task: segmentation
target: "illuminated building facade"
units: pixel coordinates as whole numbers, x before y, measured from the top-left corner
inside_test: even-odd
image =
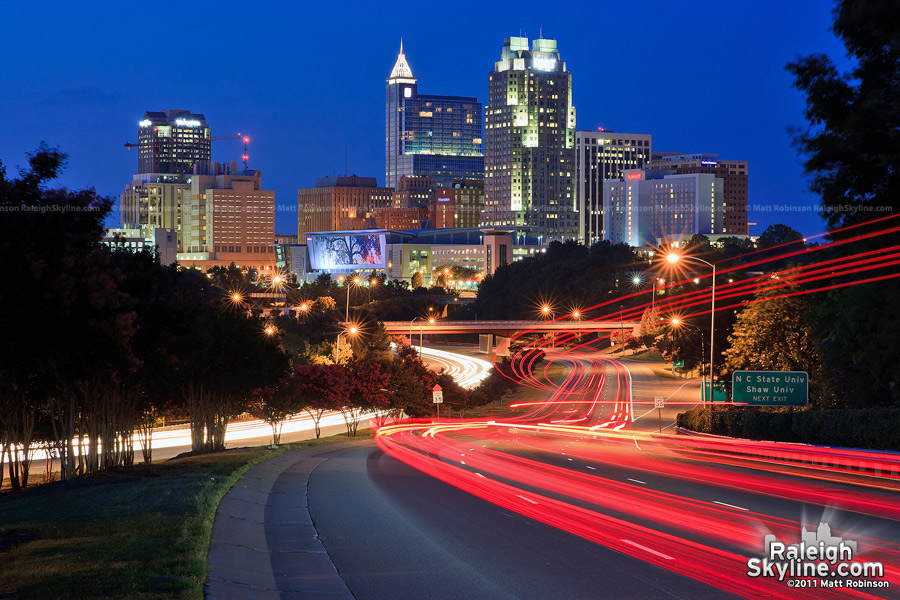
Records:
[[[625,243],[634,247],[655,246],[664,240],[679,239],[696,234],[719,235],[723,228],[723,214],[715,208],[721,205],[723,180],[707,173],[677,174],[670,170],[638,170],[625,170],[622,179],[607,180],[605,184],[604,201],[604,238],[614,244]]]
[[[564,62],[560,60],[556,40],[534,39],[530,50],[528,38],[512,37],[505,40],[501,55],[489,77],[489,99],[486,114],[485,141],[485,204],[483,223],[492,226],[530,226],[538,238],[562,240],[578,238],[578,217],[574,186],[575,166],[575,109],[572,105],[572,80]]]
[[[215,266],[227,266],[233,262],[239,267],[266,271],[275,268],[274,242],[275,238],[274,214],[275,210],[275,191],[262,190],[260,170],[238,170],[236,164],[224,165],[213,162],[203,175],[194,174],[190,178],[191,192],[182,208],[182,245],[177,256],[180,264],[205,269]]]
[[[139,230],[144,238],[149,239],[153,231],[157,229],[171,230],[176,236],[178,249],[182,247],[182,208],[190,194],[190,176],[177,174],[166,174],[146,173],[135,175],[132,182],[126,186],[125,190],[120,196],[122,228],[132,230]]]
[[[456,178],[482,179],[484,170],[484,159],[482,147],[482,104],[474,97],[419,95],[417,89],[417,80],[413,75],[400,44],[401,49],[386,85],[386,129],[385,140],[386,162],[386,187],[396,187],[401,176],[425,175],[433,178],[437,187],[449,187]]]
[[[749,174],[747,161],[720,160],[717,154],[698,154],[654,153],[648,166],[652,168],[673,170],[676,174],[709,173],[723,180],[723,191],[722,204],[718,209],[724,213],[723,235],[745,236],[749,234],[748,219],[748,180]]]
[[[298,189],[298,240],[304,240],[309,233],[340,230],[341,219],[362,219],[361,224],[374,215],[376,209],[391,207],[393,202],[393,189],[378,187],[375,177],[361,177],[354,175],[345,177],[332,177],[316,179],[316,187]]]
[[[447,228],[470,228],[479,226],[484,205],[484,185],[482,180],[460,180],[455,182],[451,188],[437,189],[429,218],[432,228],[438,229]]]
[[[210,129],[203,115],[184,110],[170,110],[161,111],[147,111],[139,123],[138,138],[138,173],[171,174],[192,174],[195,163],[211,160],[211,136]]]
[[[624,170],[645,168],[651,158],[651,145],[652,139],[650,134],[634,134],[605,131],[578,131],[576,135],[576,193],[579,222],[579,239],[588,246],[604,238],[603,223],[604,189],[606,181],[613,179],[622,179]]]

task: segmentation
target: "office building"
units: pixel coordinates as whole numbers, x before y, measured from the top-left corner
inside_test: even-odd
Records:
[[[275,268],[274,238],[275,191],[262,190],[260,170],[238,170],[236,164],[206,163],[202,174],[193,174],[190,178],[191,192],[182,208],[182,246],[178,255],[179,264],[205,269],[215,266],[228,266],[233,262],[240,268],[268,271]]]
[[[579,239],[588,246],[604,238],[603,227],[603,213],[605,182],[612,179],[622,179],[624,170],[645,168],[651,158],[652,138],[650,134],[633,134],[601,130],[595,131],[577,131],[576,136],[576,193],[579,221]]]
[[[393,206],[396,208],[427,208],[433,202],[435,195],[435,182],[432,177],[425,175],[401,175],[398,180],[393,195]]]
[[[482,180],[461,180],[454,182],[453,187],[437,190],[435,200],[430,211],[430,217],[431,227],[436,229],[447,228],[470,228],[479,226],[484,205],[484,186]]]
[[[613,243],[626,243],[635,247],[657,246],[667,241],[689,237],[694,234],[719,235],[723,229],[723,213],[715,209],[722,204],[723,190],[723,180],[709,173],[677,174],[670,170],[645,170],[625,170],[622,179],[608,180],[605,185],[604,200],[604,238]]]
[[[501,55],[489,77],[489,96],[485,128],[485,195],[484,224],[501,227],[529,226],[543,240],[564,240],[578,238],[578,217],[574,187],[575,167],[575,109],[572,104],[572,79],[558,53],[556,40],[534,39],[530,50],[528,38],[512,37],[505,40]]]
[[[745,236],[749,234],[748,219],[748,180],[749,174],[747,161],[722,160],[715,154],[653,153],[648,167],[652,168],[673,170],[675,174],[708,173],[723,179],[723,190],[722,205],[716,208],[724,213],[724,222],[722,233],[726,235]]]
[[[365,219],[373,217],[376,209],[390,207],[393,203],[393,188],[378,187],[375,177],[361,177],[354,175],[345,177],[329,177],[317,179],[315,187],[298,189],[298,239],[305,240],[307,234],[316,232],[342,230],[340,226],[341,219]]]
[[[401,42],[401,49],[386,85],[386,130],[385,139],[386,161],[386,187],[396,187],[401,176],[423,175],[431,177],[438,187],[449,187],[456,178],[482,179],[484,170],[484,163],[482,137],[482,106],[475,97],[420,95],[417,89],[417,82],[403,52]]]
[[[115,251],[122,250],[132,252],[149,251],[158,260],[161,265],[171,265],[177,261],[177,238],[175,232],[164,228],[154,228],[148,232],[143,229],[121,228],[112,228],[107,230],[101,242]]]
[[[138,230],[143,238],[149,239],[153,231],[157,229],[171,230],[175,235],[178,248],[182,246],[182,207],[190,193],[190,175],[146,173],[134,175],[132,182],[127,185],[120,198],[122,229]]]
[[[211,160],[211,136],[210,129],[203,115],[184,110],[169,110],[161,111],[147,111],[139,123],[138,136],[138,174],[192,174],[195,163]]]

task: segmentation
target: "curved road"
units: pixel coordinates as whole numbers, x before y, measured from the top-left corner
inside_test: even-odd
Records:
[[[355,598],[683,598],[772,597],[777,598],[900,597],[900,457],[890,454],[660,434],[633,419],[649,411],[626,364],[602,353],[561,351],[549,358],[566,363],[567,373],[556,387],[531,378],[527,367],[521,374],[527,384],[547,387],[547,401],[519,406],[521,416],[503,421],[446,421],[439,424],[405,422],[378,430],[378,448],[356,449],[324,461],[309,477],[309,511],[324,546]],[[822,521],[830,524],[832,535],[860,543],[856,560],[884,564],[881,577],[854,577],[855,582],[889,582],[890,588],[794,588],[774,577],[749,577],[747,560],[762,555],[766,533],[792,544],[804,526],[814,531]]]

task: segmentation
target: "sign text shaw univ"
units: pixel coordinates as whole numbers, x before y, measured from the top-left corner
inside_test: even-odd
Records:
[[[732,403],[765,406],[805,406],[808,402],[808,376],[806,372],[794,371],[734,371],[732,381]]]

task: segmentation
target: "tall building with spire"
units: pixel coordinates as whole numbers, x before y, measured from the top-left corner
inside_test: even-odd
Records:
[[[485,171],[485,207],[483,223],[492,226],[530,226],[532,233],[544,241],[577,239],[579,226],[574,184],[575,170],[575,109],[572,104],[572,77],[560,59],[556,40],[536,39],[529,50],[529,39],[522,37],[510,37],[505,40],[501,55],[489,77],[489,98],[486,116]]]
[[[386,168],[385,187],[396,187],[401,176],[421,175],[431,177],[439,188],[451,188],[455,179],[483,179],[484,161],[482,146],[482,104],[474,97],[419,95],[416,80],[406,58],[401,40],[400,52],[386,84]]]

